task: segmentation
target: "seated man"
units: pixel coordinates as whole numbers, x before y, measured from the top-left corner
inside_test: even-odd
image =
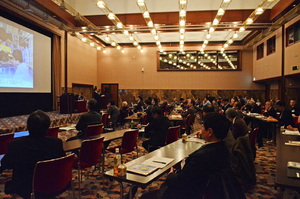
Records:
[[[285,107],[285,102],[283,101],[278,101],[276,104],[276,110],[279,111],[280,111],[280,116],[278,118],[278,126],[284,126],[284,128],[285,128],[290,125],[293,127],[294,127],[294,124],[292,114],[290,110]]]
[[[296,105],[296,101],[294,100],[290,100],[290,106],[291,108],[290,109],[292,113],[292,115],[299,116],[300,112],[300,110],[298,106]]]
[[[81,116],[76,126],[76,128],[78,131],[77,135],[68,139],[67,141],[73,140],[81,138],[85,138],[85,135],[88,124],[89,125],[101,124],[102,121],[100,120],[102,119],[101,115],[97,112],[96,113],[97,105],[97,101],[93,98],[89,100],[88,99],[86,107],[88,111],[88,112],[82,115]]]
[[[188,115],[190,115],[190,119],[189,123],[187,127],[187,134],[190,134],[190,125],[191,125],[193,121],[192,121],[194,118],[195,112],[196,114],[196,109],[194,108],[195,102],[194,100],[191,100],[188,105],[189,107],[186,112],[183,113],[182,116],[184,119],[183,123],[185,123],[182,125],[185,125],[186,121]]]
[[[109,117],[109,122],[113,123],[112,124],[112,128],[115,130],[116,125],[118,121],[120,114],[119,108],[115,105],[115,101],[112,99],[111,99],[108,104],[107,106],[108,108],[107,112],[110,118]]]
[[[233,123],[232,126],[232,133],[235,139],[237,139],[239,137],[246,136],[244,135],[248,134],[248,128],[244,120],[245,119],[240,118],[237,113],[235,109],[234,108],[230,108],[226,110],[226,116],[229,120],[229,121]]]
[[[167,198],[178,199],[187,198],[191,199],[202,198],[203,194],[205,194],[206,187],[209,181],[215,176],[225,170],[228,178],[226,183],[227,187],[234,187],[236,192],[241,199],[245,197],[230,166],[229,153],[223,141],[222,141],[226,136],[228,132],[229,126],[227,118],[223,115],[219,113],[209,113],[205,115],[203,120],[204,124],[201,134],[206,143],[200,148],[185,160],[185,164],[181,170],[175,173],[172,167],[165,182],[161,185],[160,189],[144,193],[140,199],[151,198]],[[211,185],[214,189],[212,191],[219,196],[215,198],[225,198],[225,196],[222,187]],[[228,189],[229,198],[232,198],[231,193]],[[229,182],[235,183],[230,185]]]
[[[139,97],[138,95],[137,100],[138,101],[137,104],[134,104],[134,108],[133,112],[135,113],[140,112],[142,112],[142,107],[144,106],[143,99],[140,95]]]
[[[12,180],[5,183],[5,194],[17,194],[24,198],[29,198],[32,191],[32,182],[34,170],[35,166],[38,161],[48,160],[65,156],[65,153],[63,149],[63,145],[61,140],[57,138],[45,136],[47,132],[50,125],[50,119],[48,115],[42,111],[39,110],[32,113],[28,118],[27,123],[27,127],[29,131],[29,136],[22,137],[15,139],[8,144],[8,148],[7,152],[1,161],[1,171],[4,169],[13,169]]]
[[[168,118],[164,116],[162,111],[161,108],[157,107],[154,107],[152,110],[153,118],[152,122],[147,126],[145,128],[145,134],[146,136],[150,136],[150,139],[143,142],[142,145],[146,150],[148,150],[148,146],[151,145],[157,146],[161,146],[165,145],[166,137],[166,135],[170,126],[170,123]],[[149,152],[153,151],[153,150],[157,148],[150,148]]]

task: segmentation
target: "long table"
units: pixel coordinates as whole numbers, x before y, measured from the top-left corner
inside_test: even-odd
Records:
[[[145,187],[164,174],[169,171],[169,169],[200,148],[204,143],[204,141],[200,143],[198,142],[184,142],[183,143],[181,139],[170,144],[160,148],[150,153],[140,157],[134,160],[130,161],[130,164],[141,163],[146,160],[154,156],[164,157],[169,158],[175,159],[169,164],[163,168],[159,169],[152,173],[146,176],[141,175],[133,173],[127,172],[126,176],[123,177],[114,175],[114,169],[110,170],[104,173],[104,176],[112,180],[116,180],[120,185],[120,191],[121,199],[123,196],[123,182],[129,183],[132,185],[129,194],[132,199],[132,188],[135,186]]]
[[[63,142],[63,147],[65,152],[66,152],[78,149],[80,148],[83,141],[87,139],[90,139],[99,137],[99,136],[92,136],[92,137],[81,139],[72,140],[67,142]],[[131,129],[120,129],[122,130],[112,131],[114,132],[105,133],[101,134],[100,137],[105,137],[104,138],[104,142],[108,141],[112,141],[116,139],[122,138],[124,133]]]
[[[300,141],[300,135],[283,135],[281,129],[280,131],[278,127],[277,132],[277,138],[276,159],[276,179],[275,183],[277,187],[278,186],[282,188],[289,187],[300,187],[300,178],[291,178],[287,176],[287,162],[289,161],[296,162],[300,162],[300,146],[296,146],[286,145],[284,144],[290,141]]]

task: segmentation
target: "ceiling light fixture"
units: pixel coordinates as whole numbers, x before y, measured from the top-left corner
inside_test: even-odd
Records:
[[[185,21],[183,20],[180,21],[180,26],[185,26]]]
[[[108,17],[107,15],[108,19],[113,20],[115,20],[115,15],[113,13],[109,13]]]
[[[159,40],[159,38],[156,34],[154,37],[155,40]]]
[[[246,24],[249,25],[253,23],[253,19],[249,18],[248,20],[247,18]]]
[[[151,21],[149,21],[147,25],[149,26],[147,27],[153,27],[153,22]]]
[[[119,46],[117,46],[117,49],[120,50],[122,48]]]
[[[218,25],[219,21],[216,19],[213,20],[213,25]]]
[[[124,30],[124,34],[127,35],[130,33],[126,30]]]
[[[260,15],[264,12],[263,8],[259,7],[258,7],[255,12],[255,15]]]
[[[239,32],[244,32],[245,30],[245,28],[244,27],[240,27]]]
[[[224,9],[220,8],[217,13],[217,16],[221,16],[224,15],[225,12]]]
[[[234,39],[238,38],[238,34],[235,32],[233,36]]]
[[[102,9],[105,8],[105,5],[103,1],[101,0],[100,0],[97,2],[97,6]]]
[[[216,30],[212,27],[209,28],[209,33],[211,33],[215,31]]]
[[[133,41],[134,39],[132,35],[129,37],[129,40]]]
[[[138,5],[140,6],[144,6],[145,5],[144,0],[137,0]]]
[[[151,32],[152,34],[156,34],[156,30],[154,29],[152,29]]]
[[[101,47],[99,46],[98,45],[97,50],[101,50]]]
[[[145,13],[144,11],[143,17],[146,18],[150,18],[149,12],[147,10]]]
[[[84,37],[83,39],[82,37],[82,41],[85,42],[88,40]]]
[[[211,37],[210,33],[209,35],[208,33],[206,36],[206,39],[210,39]]]
[[[185,17],[186,15],[186,11],[185,10],[181,10],[180,13],[180,17]]]
[[[123,25],[120,21],[118,24],[117,22],[117,27],[120,29],[124,28],[123,27]]]

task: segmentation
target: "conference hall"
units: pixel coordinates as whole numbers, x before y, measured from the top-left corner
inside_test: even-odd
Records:
[[[229,147],[231,166],[238,180],[238,185],[229,187],[240,187],[246,198],[300,198],[300,160],[299,156],[300,86],[300,5],[298,0],[111,0],[0,0],[0,161],[10,149],[9,142],[29,135],[29,115],[38,110],[46,113],[50,119],[49,129],[57,129],[55,137],[61,140],[68,159],[76,157],[67,186],[48,191],[61,194],[59,198],[147,198],[145,193],[160,189],[170,181],[170,175],[181,175],[172,172],[185,158],[199,152],[203,146],[210,145],[210,138],[198,139],[206,124],[207,104],[231,123],[229,130],[234,136],[233,147]],[[154,137],[154,133],[148,136],[148,131],[156,116],[169,119],[166,134],[178,127],[175,141],[168,141],[168,135],[162,144],[145,146],[146,142]],[[94,110],[101,115],[101,133],[88,138],[88,127],[99,124],[90,122],[85,128],[86,135],[76,140],[72,139],[80,130],[78,126],[84,115]],[[93,140],[101,141],[101,152],[95,164],[82,168],[80,156],[84,143]],[[7,182],[13,179],[14,168],[0,169],[0,198],[23,198],[16,193],[8,193]],[[143,164],[148,159],[165,164],[164,168],[156,166],[150,173],[137,174],[129,170],[136,164]],[[239,113],[247,127],[247,146],[235,137],[234,126]],[[120,149],[122,166],[127,166],[125,177],[114,173],[113,169],[116,162],[116,147]],[[218,181],[227,198],[237,198],[238,188],[229,190],[223,175]],[[126,152],[124,141],[129,127],[136,135],[128,143],[135,141],[133,148]],[[202,198],[214,198],[214,186],[207,183]],[[285,110],[289,110],[290,125],[282,120]],[[1,141],[2,136],[12,133],[10,140]],[[47,189],[37,188],[35,197]],[[275,116],[268,115],[270,105],[274,110]],[[237,159],[238,147],[244,148]],[[190,107],[195,107],[190,115]],[[260,110],[255,113],[254,106]],[[112,108],[117,108],[118,115]],[[92,104],[94,98],[96,105]],[[235,109],[234,114],[229,113]]]

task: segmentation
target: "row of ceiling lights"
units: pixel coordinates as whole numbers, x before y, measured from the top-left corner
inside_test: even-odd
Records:
[[[136,41],[132,35],[129,36],[129,31],[126,28],[116,15],[114,14],[103,0],[97,0],[96,5],[106,14],[108,19],[110,19],[119,30],[122,30],[125,35],[128,35],[131,42],[139,49],[143,52],[141,45]],[[202,46],[201,51],[204,51],[204,49],[207,45],[211,37],[211,33],[215,30],[226,10],[228,6],[232,0],[222,0],[220,7],[209,29],[205,39]],[[245,31],[247,27],[253,23],[275,0],[263,0],[260,5],[256,8],[240,27],[239,32]],[[144,0],[137,0],[137,5],[138,5],[149,28],[152,34],[154,34],[154,38],[159,49],[163,52],[162,46],[158,36],[157,31],[151,19]],[[185,25],[186,21],[186,16],[187,0],[179,0],[179,21],[180,27],[179,31],[180,35],[180,51],[183,52],[184,42]],[[124,48],[107,35],[104,39],[113,46],[120,50],[124,53]],[[223,46],[221,50],[223,52],[225,48],[232,44],[234,39],[239,38],[236,31],[231,37]],[[100,46],[89,40],[84,37],[81,41],[89,42],[91,46],[95,47],[99,50],[103,49]],[[68,13],[68,9],[65,9],[65,2],[62,0],[59,7],[63,7]],[[79,12],[75,17],[80,17]],[[91,22],[92,26],[91,29],[95,27]],[[86,30],[86,27],[82,28]],[[75,35],[79,36],[78,34]]]

